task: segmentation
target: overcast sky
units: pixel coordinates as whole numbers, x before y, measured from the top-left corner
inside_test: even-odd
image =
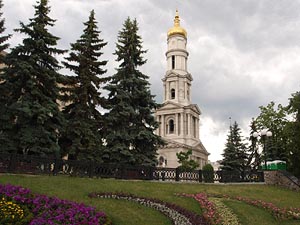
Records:
[[[238,122],[245,137],[249,132],[249,124],[252,117],[256,117],[259,113],[259,105],[266,105],[271,101],[286,105],[291,94],[300,90],[300,0],[294,0],[199,0],[190,1],[168,0],[50,0],[51,11],[50,16],[57,20],[51,32],[62,39],[57,43],[61,49],[69,49],[69,44],[76,41],[82,33],[83,23],[88,20],[89,12],[94,8],[102,38],[109,43],[104,49],[103,60],[109,60],[107,67],[109,76],[113,74],[117,65],[113,53],[118,32],[122,27],[123,23],[128,16],[137,19],[144,44],[144,48],[149,50],[145,56],[148,62],[141,70],[150,77],[152,93],[156,95],[157,102],[161,103],[163,92],[161,79],[165,76],[166,62],[165,54],[168,29],[173,26],[175,10],[179,10],[182,25],[188,32],[188,43],[187,48],[189,53],[188,70],[193,75],[192,92],[192,101],[199,106],[202,111],[200,129],[200,138],[210,154],[209,158],[212,162],[220,159],[225,144],[230,122],[229,117]],[[35,0],[3,0],[3,15],[5,19],[6,33],[14,34],[10,40],[11,48],[22,41],[22,36],[12,30],[19,27],[19,22],[28,23],[28,19],[33,17]]]

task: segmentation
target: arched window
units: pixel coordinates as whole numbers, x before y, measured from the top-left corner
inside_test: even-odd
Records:
[[[158,165],[159,167],[163,167],[167,166],[167,160],[164,156],[160,156],[158,161]]]
[[[172,59],[172,69],[175,69],[175,56],[173,54]]]
[[[172,88],[171,91],[171,99],[175,99],[175,89]]]
[[[172,133],[174,133],[175,128],[174,121],[172,118],[170,121],[169,119],[169,131],[170,135]]]
[[[161,166],[163,166],[165,160],[163,156],[160,156],[158,161],[158,165]]]

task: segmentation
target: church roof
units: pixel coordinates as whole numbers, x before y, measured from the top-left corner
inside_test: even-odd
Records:
[[[173,27],[169,29],[168,33],[168,37],[169,37],[176,34],[182,35],[186,38],[187,37],[187,33],[185,29],[180,26],[180,20],[178,12],[178,10],[176,10],[176,14],[174,20],[174,25]]]
[[[201,115],[201,111],[197,104],[191,104],[187,106],[184,106],[185,109],[190,109],[197,112],[200,116]]]
[[[159,149],[176,148],[182,148],[194,150],[200,152],[207,155],[211,154],[209,153],[208,153],[206,149],[200,140],[199,141],[196,145],[193,146],[177,142],[176,141],[164,138],[164,140],[166,143],[167,144]]]
[[[201,111],[197,104],[190,104],[185,106],[179,103],[171,101],[167,101],[163,103],[161,107],[156,110],[157,111],[162,111],[166,109],[179,109],[177,108],[189,109],[195,112],[200,115],[201,115]]]
[[[168,78],[174,77],[178,77],[185,78],[185,77],[189,79],[191,82],[193,79],[190,73],[187,73],[183,75],[184,74],[177,73],[173,70],[169,70],[168,72],[167,70],[165,77],[162,79],[163,81],[167,79]]]

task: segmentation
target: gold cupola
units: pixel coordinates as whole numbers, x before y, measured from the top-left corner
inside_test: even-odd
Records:
[[[176,34],[182,35],[186,38],[187,37],[187,33],[185,29],[180,26],[180,20],[178,12],[178,10],[176,10],[176,14],[174,20],[174,25],[173,27],[169,29],[168,33],[168,37],[169,37]]]

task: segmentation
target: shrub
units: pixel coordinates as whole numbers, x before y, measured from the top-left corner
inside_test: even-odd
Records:
[[[209,183],[213,183],[214,181],[214,170],[212,165],[210,164],[206,164],[203,168],[202,170],[203,174],[204,182]]]
[[[182,164],[177,168],[181,171],[192,171],[196,169],[199,165],[197,162],[191,159],[190,160],[190,156],[192,156],[192,150],[188,150],[187,152],[182,152],[176,153],[176,155],[178,159],[178,163]]]

